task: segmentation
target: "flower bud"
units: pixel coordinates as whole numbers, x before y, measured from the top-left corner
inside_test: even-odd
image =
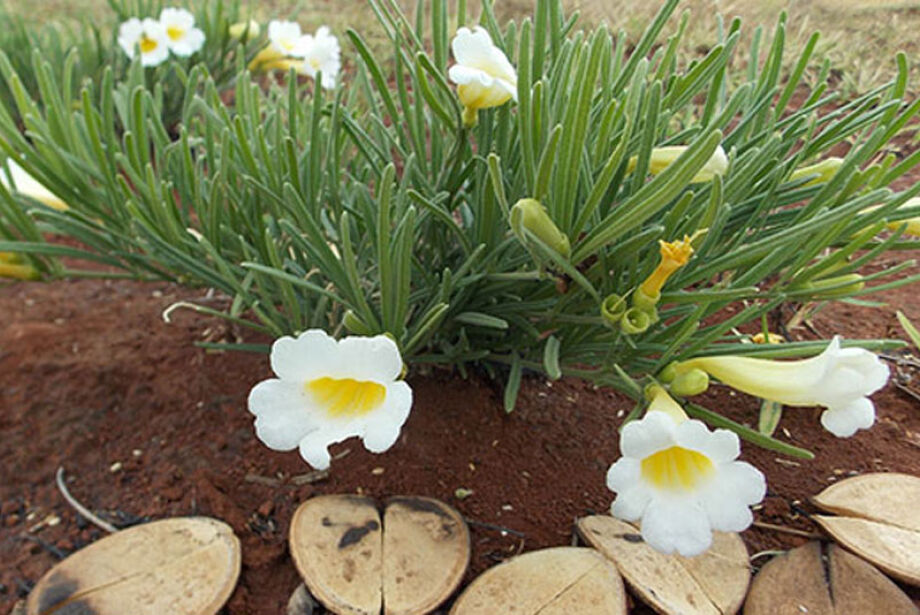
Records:
[[[545,244],[565,258],[569,257],[571,249],[569,239],[555,224],[546,210],[538,200],[526,198],[518,201],[512,208],[510,214],[511,228],[520,241],[526,246],[528,242],[524,230],[528,231],[538,238]]]
[[[348,332],[358,335],[367,336],[371,336],[375,334],[352,310],[347,310],[343,318],[343,324]]]
[[[630,335],[639,334],[645,332],[653,322],[649,313],[637,308],[633,307],[626,310],[620,321],[621,330],[626,334]]]
[[[246,22],[241,22],[230,25],[228,29],[229,36],[234,39],[247,41],[258,37],[262,31],[259,23],[253,19],[251,19]]]
[[[841,167],[843,165],[844,159],[837,157],[830,157],[815,164],[797,169],[790,176],[789,181],[792,182],[814,175],[818,175],[805,183],[802,187],[808,187],[829,182]]]
[[[701,369],[694,368],[678,374],[671,382],[669,386],[671,392],[682,397],[688,397],[700,394],[706,391],[709,385],[709,377],[707,373]]]
[[[15,264],[7,262],[0,262],[0,278],[8,278],[22,280],[37,280],[41,277],[39,272],[32,266],[24,264]]]
[[[828,299],[847,296],[863,289],[865,285],[862,275],[855,273],[812,281],[796,286],[794,290],[801,291],[805,291],[817,298]]]
[[[728,160],[723,148],[719,145],[710,158],[691,180],[690,183],[704,183],[710,181],[716,176],[723,176],[728,168]],[[684,152],[688,150],[688,146],[665,146],[652,149],[649,164],[649,173],[656,176],[677,160]],[[634,156],[628,162],[627,172],[632,172],[637,165],[638,157]]]

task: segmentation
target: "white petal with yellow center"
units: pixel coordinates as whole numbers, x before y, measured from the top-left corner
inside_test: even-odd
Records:
[[[298,72],[315,79],[318,74],[322,75],[322,87],[334,90],[337,76],[341,69],[341,50],[337,39],[326,26],[321,26],[314,35],[307,34],[301,37],[291,53],[295,57],[302,58],[303,62],[298,65]]]
[[[160,22],[165,29],[167,36],[167,44],[170,50],[178,56],[183,57],[190,56],[201,49],[205,41],[205,36],[202,30],[195,27],[195,17],[189,10],[174,8],[163,8],[160,17]]]
[[[301,28],[298,22],[273,20],[269,23],[268,30],[268,35],[270,43],[275,50],[284,55],[292,55],[297,46],[302,34]]]
[[[255,386],[249,395],[249,409],[256,417],[255,426],[258,437],[271,449],[283,451],[298,448],[306,461],[318,469],[325,469],[330,465],[329,445],[353,436],[360,437],[370,452],[383,452],[394,444],[411,409],[412,391],[406,382],[398,380],[403,364],[395,343],[389,337],[350,337],[337,341],[322,331],[313,329],[305,332],[296,338],[283,336],[274,343],[271,355],[271,366],[278,378],[266,380]]]
[[[676,420],[664,412],[650,410],[642,420],[632,422],[623,429],[621,436],[622,457],[611,466],[607,475],[607,486],[618,494],[611,508],[612,514],[627,521],[640,522],[643,538],[659,551],[690,556],[697,555],[710,547],[712,531],[741,531],[750,525],[752,518],[749,506],[760,501],[765,493],[764,476],[751,465],[736,460],[741,450],[736,434],[724,430],[710,431],[702,422],[694,420]]]
[[[449,77],[458,87],[458,96],[465,107],[472,109],[482,109],[501,105],[510,100],[517,100],[517,76],[514,68],[502,50],[494,45],[487,31],[479,25],[472,30],[464,27],[459,29],[451,44],[453,53],[457,63],[449,69]]]
[[[169,38],[166,29],[160,21],[148,18],[141,20],[133,18],[124,22],[120,25],[117,39],[120,46],[129,58],[133,59],[139,50],[141,58],[141,64],[146,67],[159,65],[169,57]]]

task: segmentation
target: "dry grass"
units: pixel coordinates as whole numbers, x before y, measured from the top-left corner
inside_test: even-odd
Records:
[[[748,41],[755,27],[761,25],[770,32],[781,10],[789,14],[789,41],[791,46],[802,45],[815,28],[823,31],[818,53],[830,59],[840,78],[840,88],[850,92],[862,91],[887,80],[894,74],[894,54],[902,50],[911,58],[916,57],[920,48],[920,0],[702,0],[684,0],[682,10],[690,10],[691,16],[684,47],[692,53],[709,47],[715,39],[716,15],[724,15],[726,22],[739,15],[744,21]],[[350,26],[364,33],[373,41],[379,31],[365,0],[252,0],[249,4],[255,17],[262,20],[275,16],[293,16],[308,28],[327,23],[339,32]],[[638,2],[634,0],[568,0],[569,5],[580,10],[586,25],[605,21],[614,30],[623,29],[630,37],[642,31],[661,2]],[[50,17],[74,21],[103,16],[109,11],[105,0],[38,0],[42,10],[36,11],[35,4],[18,0],[2,0],[13,13],[17,12],[29,19],[41,20]],[[529,13],[532,0],[495,0],[497,9],[503,17],[514,17]],[[920,64],[912,62],[914,90],[920,82]],[[408,8],[415,5],[413,0],[398,0]],[[471,12],[475,11],[475,2],[470,0]]]

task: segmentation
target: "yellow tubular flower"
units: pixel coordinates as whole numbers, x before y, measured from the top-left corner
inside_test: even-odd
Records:
[[[680,268],[686,265],[693,253],[692,238],[685,235],[684,239],[672,242],[660,241],[660,252],[661,260],[654,272],[640,285],[635,299],[637,307],[643,307],[644,301],[651,301],[650,308],[656,304],[660,296],[660,291],[671,275]],[[638,296],[641,292],[644,297]]]

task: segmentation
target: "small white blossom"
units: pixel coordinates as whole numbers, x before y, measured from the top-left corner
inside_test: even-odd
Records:
[[[268,34],[270,45],[276,52],[282,56],[288,56],[293,55],[299,43],[302,36],[301,26],[297,22],[273,20],[269,23],[268,30]]]
[[[740,454],[738,436],[722,428],[711,432],[701,421],[687,419],[678,405],[668,398],[669,402],[652,405],[644,418],[628,424],[622,429],[620,447],[623,456],[612,465],[607,474],[607,487],[618,494],[610,509],[614,516],[632,522],[641,522],[641,536],[653,548],[667,554],[676,552],[687,557],[703,553],[711,544],[713,531],[737,532],[746,529],[752,522],[750,506],[762,500],[766,487],[763,474],[748,463],[735,460]]]
[[[188,57],[201,49],[205,41],[205,36],[202,30],[195,26],[195,16],[187,10],[176,8],[164,8],[160,15],[160,22],[165,29],[167,36],[167,43],[170,50],[176,55],[182,57]]]
[[[307,34],[301,37],[291,55],[302,59],[302,63],[298,65],[298,72],[315,79],[318,73],[322,74],[322,87],[329,89],[334,89],[337,75],[341,67],[341,51],[337,38],[332,35],[328,27],[322,25],[314,35]]]
[[[740,391],[789,406],[822,406],[826,408],[821,417],[821,424],[837,437],[851,437],[857,430],[871,427],[875,419],[875,408],[868,396],[882,388],[889,378],[889,368],[874,354],[862,348],[841,348],[840,338],[836,335],[821,354],[808,359],[792,361],[779,361],[737,356],[700,357],[682,363],[679,369],[699,368],[726,384]]]
[[[266,380],[256,385],[249,394],[249,409],[256,417],[255,426],[258,437],[272,450],[286,451],[298,448],[303,458],[314,468],[325,469],[330,465],[329,445],[353,436],[360,436],[369,452],[382,453],[394,444],[411,409],[412,391],[407,383],[398,379],[402,371],[403,363],[396,344],[387,336],[349,337],[337,341],[321,330],[311,329],[296,337],[282,337],[274,342],[271,353],[271,366],[278,378]]]
[[[475,110],[501,105],[510,100],[517,100],[517,76],[515,70],[502,50],[494,45],[487,31],[479,25],[472,30],[465,27],[460,28],[451,43],[452,50],[457,63],[449,68],[449,79],[458,85],[458,95],[462,104],[468,109]]]
[[[117,39],[119,44],[129,58],[134,59],[138,49],[141,55],[141,64],[146,67],[159,65],[167,59],[169,55],[168,35],[164,26],[157,20],[146,18],[142,21],[136,18],[131,18],[120,25]]]

